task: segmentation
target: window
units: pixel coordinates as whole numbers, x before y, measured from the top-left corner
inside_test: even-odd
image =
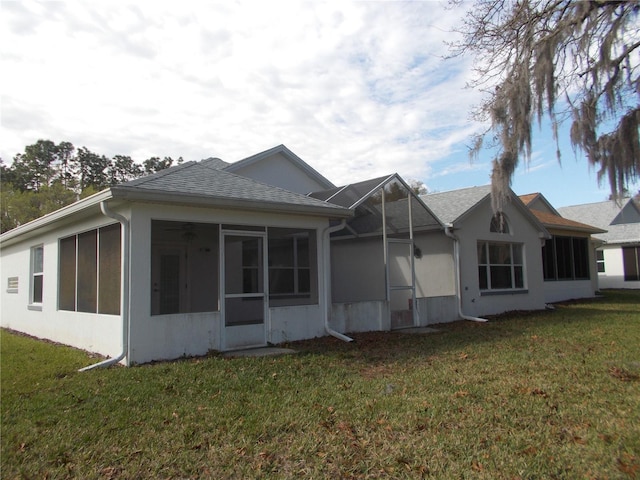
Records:
[[[543,272],[545,281],[562,280],[571,280],[590,279],[589,266],[588,239],[583,237],[571,237],[556,236],[546,240],[545,244],[542,248],[543,264]]]
[[[633,247],[622,247],[623,257],[624,279],[626,281],[640,281],[640,246],[635,246]]]
[[[43,298],[43,246],[38,246],[31,248],[31,274],[30,297],[30,304],[42,304]]]
[[[480,290],[499,290],[524,289],[524,272],[523,249],[521,244],[486,242],[480,241],[478,244],[478,262],[479,282]]]
[[[270,301],[282,300],[279,305],[291,304],[312,303],[317,302],[317,290],[315,278],[315,235],[312,236],[313,230],[305,230],[270,228],[268,232],[269,293]]]
[[[492,218],[490,226],[490,232],[497,233],[506,234],[510,234],[509,226],[506,217],[503,212],[497,212]]]
[[[59,243],[60,258],[59,273],[58,308],[64,310],[93,313],[120,315],[121,250],[121,225],[115,224],[61,239]]]
[[[597,250],[596,252],[597,270],[600,274],[605,272],[605,266],[604,251],[602,250]]]

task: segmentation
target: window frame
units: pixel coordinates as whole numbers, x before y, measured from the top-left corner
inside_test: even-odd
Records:
[[[270,227],[267,231],[268,268],[269,287],[268,292],[270,302],[274,306],[314,305],[319,303],[319,295],[317,281],[317,235],[316,230],[305,228],[282,228]],[[276,289],[276,287],[289,287],[286,291],[281,288]]]
[[[478,285],[481,295],[488,295],[518,293],[526,293],[527,291],[525,256],[525,247],[523,243],[511,242],[499,242],[491,240],[478,240],[476,245],[478,272]],[[493,287],[494,272],[497,272],[497,268],[503,269],[508,266],[510,287]],[[508,258],[509,262],[493,262],[490,247],[496,247],[509,247]],[[485,251],[481,254],[480,248]],[[484,282],[482,278],[484,275]]]
[[[596,249],[596,253],[597,273],[606,273],[606,266],[605,261],[604,250],[600,249]]]
[[[63,237],[58,240],[58,290],[57,294],[58,304],[58,310],[82,313],[113,315],[121,315],[122,229],[121,223],[113,223]],[[104,254],[108,251],[103,244],[105,240],[105,235],[113,228],[118,228],[117,243],[112,246],[117,253],[116,267],[110,267],[111,273],[108,280],[106,277],[101,278],[105,264]],[[113,286],[117,283],[117,301],[109,300],[107,295],[115,293],[106,291],[105,285]],[[64,273],[67,282],[73,283],[64,287],[62,279]],[[111,276],[117,277],[114,281]],[[100,281],[105,279],[109,281]]]
[[[29,298],[28,309],[41,310],[42,308],[44,296],[44,244],[34,246],[30,248],[30,275]],[[38,250],[40,253],[39,260],[37,257]],[[37,294],[39,298],[35,298]]]

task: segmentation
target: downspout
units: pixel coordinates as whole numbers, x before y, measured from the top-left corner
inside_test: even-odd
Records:
[[[101,201],[100,206],[101,212],[106,216],[120,222],[122,226],[122,233],[123,245],[121,267],[121,303],[120,307],[122,322],[122,352],[117,356],[89,366],[80,369],[79,371],[82,372],[101,367],[106,367],[118,363],[128,355],[130,326],[129,311],[129,259],[130,255],[129,226],[129,221],[125,217],[110,210],[105,201]]]
[[[448,223],[445,227],[445,235],[453,240],[454,246],[454,269],[456,285],[456,294],[458,306],[458,314],[461,319],[479,322],[487,322],[487,319],[470,316],[463,313],[462,304],[461,284],[460,279],[460,266],[459,243],[459,238],[451,232],[452,225]]]
[[[327,228],[323,230],[323,251],[324,273],[324,287],[325,297],[323,303],[323,311],[325,331],[330,335],[346,342],[353,342],[352,338],[345,335],[332,329],[329,322],[330,318],[331,306],[332,301],[331,296],[330,274],[331,270],[330,259],[330,234],[344,228],[347,220],[343,219],[340,224]]]

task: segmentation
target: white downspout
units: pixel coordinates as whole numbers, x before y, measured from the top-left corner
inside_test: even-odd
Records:
[[[118,356],[80,369],[81,373],[95,368],[109,366],[119,362],[123,359],[128,356],[130,327],[129,310],[129,262],[130,252],[129,229],[129,222],[125,217],[110,210],[105,201],[101,201],[100,206],[101,210],[104,215],[121,223],[122,227],[122,238],[123,244],[121,266],[121,303],[120,307],[122,322],[122,351]]]
[[[487,319],[465,315],[462,309],[462,300],[460,276],[460,266],[459,243],[459,238],[451,232],[452,225],[448,223],[445,227],[445,235],[453,240],[454,246],[454,271],[456,283],[456,295],[458,302],[458,314],[461,319],[479,322],[487,322]]]
[[[331,281],[330,243],[330,234],[344,228],[346,224],[346,220],[342,219],[341,223],[332,227],[330,226],[323,230],[323,242],[324,282],[324,289],[325,297],[322,303],[323,307],[323,311],[325,331],[330,335],[346,342],[352,342],[353,339],[331,328],[329,322],[330,317],[332,300],[331,297]]]

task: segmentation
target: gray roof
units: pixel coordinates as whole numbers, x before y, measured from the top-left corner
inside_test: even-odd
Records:
[[[491,195],[491,185],[473,187],[439,193],[426,194],[420,197],[429,208],[439,219],[444,224],[452,224],[461,218],[481,201]]]
[[[350,210],[280,188],[269,185],[219,169],[220,164],[213,159],[208,159],[200,162],[191,161],[147,176],[117,185],[111,188],[114,198],[148,199],[154,201],[163,201],[175,203],[197,203],[263,210],[292,211],[344,217],[351,214]]]
[[[567,218],[599,227],[607,231],[607,233],[593,235],[597,238],[611,244],[640,243],[640,209],[634,204],[633,200],[629,199],[620,204],[614,201],[608,201],[563,207],[557,209],[561,215]]]

